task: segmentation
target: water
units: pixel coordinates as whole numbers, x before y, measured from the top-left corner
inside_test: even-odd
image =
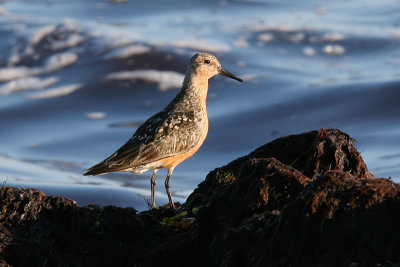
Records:
[[[226,69],[246,80],[242,84],[224,77],[213,78],[210,82],[208,105],[210,128],[208,138],[198,153],[177,167],[171,180],[171,187],[175,200],[182,202],[205,177],[208,172],[278,137],[321,128],[338,128],[354,137],[358,148],[371,171],[378,177],[389,177],[400,182],[400,36],[400,9],[397,1],[337,1],[330,3],[314,1],[130,1],[119,3],[108,1],[16,1],[4,1],[0,6],[0,161],[0,177],[10,185],[39,188],[46,193],[72,197],[81,205],[92,203],[103,205],[110,204],[145,209],[150,192],[150,172],[139,176],[126,173],[115,173],[94,177],[85,177],[80,174],[87,168],[108,156],[127,140],[144,120],[164,107],[175,96],[191,55],[197,51],[207,51],[216,54]],[[162,183],[167,172],[159,171],[156,202],[163,204],[168,201]],[[132,80],[120,76],[137,77]]]

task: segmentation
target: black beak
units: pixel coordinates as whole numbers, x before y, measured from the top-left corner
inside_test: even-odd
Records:
[[[234,75],[226,70],[222,68],[220,68],[218,74],[234,79],[238,81],[242,82],[244,81],[240,78]]]

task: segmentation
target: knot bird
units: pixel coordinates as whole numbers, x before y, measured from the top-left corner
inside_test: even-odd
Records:
[[[223,75],[242,82],[243,80],[222,68],[221,64],[215,56],[208,53],[197,53],[192,57],[183,82],[182,88],[175,98],[161,111],[151,117],[142,124],[128,141],[114,153],[104,160],[85,171],[83,175],[96,175],[119,171],[126,171],[140,174],[151,169],[153,170],[151,181],[151,208],[155,208],[155,180],[158,169],[165,168],[169,170],[165,181],[165,186],[171,208],[175,208],[170,191],[169,181],[175,167],[195,153],[203,143],[208,133],[208,117],[206,107],[206,101],[208,89],[208,80],[215,75]]]

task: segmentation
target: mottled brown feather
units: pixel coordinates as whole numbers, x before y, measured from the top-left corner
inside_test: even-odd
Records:
[[[142,125],[137,130],[133,135],[125,144],[109,157],[87,170],[83,175],[94,175],[117,171],[131,171],[139,173],[149,169],[168,168],[172,168],[195,153],[204,141],[208,131],[208,120],[206,108],[206,100],[208,89],[208,79],[217,74],[222,74],[241,81],[240,79],[223,69],[215,56],[205,53],[199,53],[192,57],[191,62],[188,69],[180,92],[168,105],[165,109],[151,117]]]

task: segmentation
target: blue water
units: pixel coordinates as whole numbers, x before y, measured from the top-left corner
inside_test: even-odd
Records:
[[[10,185],[41,188],[45,193],[62,195],[76,199],[81,206],[90,203],[129,206],[144,210],[150,192],[150,172],[139,176],[127,173],[113,173],[96,177],[85,177],[81,175],[84,170],[108,156],[127,140],[144,120],[164,107],[179,92],[176,88],[161,90],[163,84],[156,81],[130,80],[106,80],[108,74],[122,71],[145,70],[171,71],[184,74],[191,55],[198,51],[207,51],[215,54],[225,68],[246,80],[243,84],[220,76],[210,80],[208,104],[210,127],[208,138],[198,153],[177,167],[171,180],[171,187],[175,200],[182,202],[205,177],[208,172],[278,137],[321,128],[338,128],[355,138],[357,146],[372,173],[379,177],[389,177],[400,182],[400,7],[397,1],[337,1],[329,3],[321,1],[129,1],[122,3],[107,1],[5,1],[0,6],[0,94],[0,177]],[[76,58],[64,66],[48,68],[49,58],[65,53]],[[163,183],[166,172],[160,171],[158,175],[157,202],[164,205],[167,201]],[[43,97],[43,92],[70,85],[79,87],[56,97]],[[18,79],[4,72],[14,67],[27,67]],[[37,88],[33,89],[35,82],[25,80],[26,86],[20,86],[28,76],[39,78]],[[135,53],[121,55],[121,51],[132,46]],[[4,91],[18,86],[20,91]],[[52,84],[44,86],[46,79]]]

